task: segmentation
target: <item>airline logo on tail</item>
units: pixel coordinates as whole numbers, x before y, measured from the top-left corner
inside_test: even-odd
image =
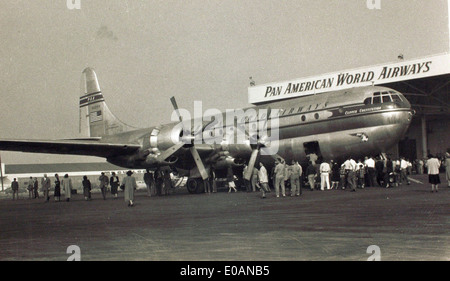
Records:
[[[88,94],[81,97],[80,98],[80,108],[86,106],[99,102],[103,102],[105,101],[103,96],[101,92],[96,92],[94,93]]]

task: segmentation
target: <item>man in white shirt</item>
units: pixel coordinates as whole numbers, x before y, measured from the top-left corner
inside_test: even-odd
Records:
[[[258,176],[261,187],[262,198],[266,198],[266,192],[269,192],[268,178],[267,171],[263,164],[261,162]]]
[[[346,171],[347,182],[352,192],[355,192],[356,190],[356,174],[355,174],[357,163],[351,158],[344,162],[345,171]]]
[[[406,161],[404,157],[401,157],[400,166],[400,173],[401,177],[400,178],[400,182],[398,183],[403,184],[401,183],[406,182],[408,186],[409,185],[410,185],[409,179],[407,177],[408,162]]]
[[[426,166],[428,171],[429,179],[429,183],[431,184],[432,190],[431,192],[435,192],[434,191],[438,192],[438,186],[440,183],[439,173],[440,161],[432,155],[428,155],[428,159],[429,158],[426,162]]]
[[[375,162],[373,158],[371,157],[365,157],[365,159],[364,163],[367,168],[368,176],[368,182],[367,182],[369,187],[374,187],[376,170],[375,167]]]
[[[326,185],[328,190],[330,189],[329,174],[331,169],[329,164],[328,163],[324,161],[320,166],[319,171],[320,171],[321,181],[321,190],[323,191],[326,183]]]

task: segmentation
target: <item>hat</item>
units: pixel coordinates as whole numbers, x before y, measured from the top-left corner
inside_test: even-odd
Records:
[[[130,169],[126,174],[129,176],[131,176],[133,173]]]

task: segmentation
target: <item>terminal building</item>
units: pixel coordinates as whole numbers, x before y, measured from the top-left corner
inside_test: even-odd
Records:
[[[449,96],[450,84],[450,53],[446,53],[408,60],[404,60],[401,55],[393,62],[377,65],[339,71],[316,76],[252,86],[248,88],[248,99],[249,103],[257,105],[284,99],[296,98],[309,95],[318,95],[322,93],[371,85],[384,86],[398,91],[405,95],[415,112],[411,125],[403,140],[396,146],[385,152],[396,158],[403,156],[411,160],[426,158],[429,153],[443,158],[446,151],[450,151],[450,122],[450,101]],[[380,96],[379,103],[383,102]]]
[[[93,188],[97,187],[99,183],[98,179],[103,171],[109,178],[114,171],[121,181],[126,175],[126,173],[129,169],[113,165],[107,162],[100,162],[96,163],[65,163],[43,164],[1,164],[2,184],[4,186],[0,186],[0,191],[9,188],[14,178],[16,178],[19,183],[19,189],[25,189],[28,184],[30,177],[37,178],[39,183],[45,173],[46,173],[53,183],[54,175],[58,174],[61,180],[65,174],[68,174],[72,180],[74,189],[82,190],[82,183],[83,176],[87,176],[91,183]],[[143,181],[143,176],[146,170],[133,170],[134,176],[138,182]]]

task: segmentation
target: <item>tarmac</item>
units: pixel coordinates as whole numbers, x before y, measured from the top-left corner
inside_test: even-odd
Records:
[[[168,196],[148,197],[145,191],[137,191],[135,201],[135,207],[127,207],[120,192],[119,199],[114,200],[109,193],[107,200],[102,200],[100,193],[93,194],[93,201],[84,201],[82,195],[73,195],[70,202],[53,202],[53,196],[48,204],[42,199],[21,198],[15,201],[9,198],[0,201],[0,260],[19,261],[65,261],[74,254],[69,246],[76,245],[81,261],[101,260],[114,261],[364,261],[375,257],[383,261],[450,261],[450,190],[445,183],[445,175],[441,174],[441,185],[438,193],[432,193],[426,175],[414,175],[412,184],[391,188],[370,187],[352,192],[345,190],[310,191],[304,189],[300,197],[275,197],[273,190],[266,199],[261,199],[259,192],[245,192],[229,193],[223,190],[217,193],[192,195],[181,189]]]

